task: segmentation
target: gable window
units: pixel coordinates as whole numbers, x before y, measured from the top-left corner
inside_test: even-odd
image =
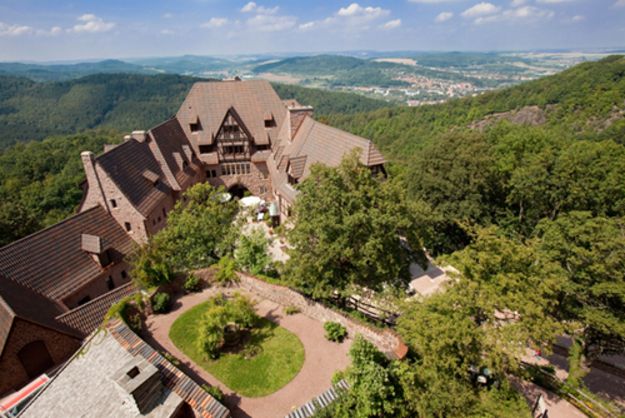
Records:
[[[225,154],[242,154],[244,151],[244,147],[241,145],[227,145],[223,147],[224,153]]]
[[[117,208],[117,203],[115,199],[111,199],[110,202],[110,203],[113,208]]]
[[[125,222],[124,224],[126,231],[130,232],[131,230],[132,232],[132,227],[130,223],[129,222]]]
[[[206,170],[206,174],[207,178],[216,178],[217,176],[217,171],[214,169],[209,169],[211,170]]]
[[[207,154],[213,152],[213,146],[211,145],[199,145],[199,148],[200,154]]]
[[[106,281],[107,286],[108,290],[112,290],[116,287],[115,286],[112,276],[108,276],[107,280]]]
[[[270,145],[268,144],[264,144],[260,145],[256,145],[256,149],[259,151],[269,150],[270,149]]]
[[[239,126],[235,125],[224,125],[223,129],[224,133],[232,134],[237,133],[240,131]]]

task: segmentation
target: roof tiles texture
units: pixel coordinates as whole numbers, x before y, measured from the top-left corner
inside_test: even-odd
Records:
[[[125,284],[86,303],[56,317],[56,320],[61,322],[75,329],[80,331],[85,335],[89,334],[101,324],[106,314],[112,305],[120,301],[125,297],[137,292],[136,288],[132,282]]]
[[[177,113],[177,117],[183,129],[189,138],[196,138],[194,146],[198,144],[211,144],[216,136],[226,114],[230,108],[234,108],[253,137],[256,144],[266,144],[277,139],[278,131],[286,117],[286,110],[280,99],[269,83],[263,80],[241,81],[201,82],[194,85]],[[265,114],[271,114],[276,122],[274,127],[265,128]],[[192,133],[189,125],[196,122],[199,117],[202,129],[198,132]]]
[[[81,249],[81,234],[98,235],[102,241],[102,248],[112,248],[122,254],[127,254],[132,250],[133,242],[112,217],[99,205],[69,218],[57,224],[19,240],[0,249],[0,280],[13,280],[37,293],[59,302],[102,272],[101,266],[86,252]]]
[[[96,161],[107,173],[134,207],[144,216],[148,216],[155,206],[162,202],[165,197],[171,194],[172,187],[167,181],[164,174],[146,142],[140,142],[134,139],[130,139],[110,151],[98,156]],[[159,181],[155,185],[156,175]]]

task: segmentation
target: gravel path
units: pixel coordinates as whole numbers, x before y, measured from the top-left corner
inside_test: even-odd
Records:
[[[352,341],[350,338],[341,345],[327,341],[324,336],[323,323],[301,314],[286,316],[279,304],[247,294],[257,301],[257,312],[297,335],[303,343],[305,351],[305,360],[302,369],[291,382],[273,394],[258,398],[240,397],[207,372],[196,365],[171,342],[168,335],[171,325],[184,312],[215,294],[217,290],[210,288],[202,292],[183,296],[176,301],[171,312],[163,315],[153,315],[148,318],[142,337],[157,350],[169,352],[181,361],[180,368],[200,384],[207,383],[221,388],[226,395],[225,405],[230,408],[234,418],[248,417],[261,418],[282,418],[291,411],[326,390],[331,384],[331,378],[334,372],[346,368],[349,364],[348,351]],[[239,290],[242,294],[247,292]]]

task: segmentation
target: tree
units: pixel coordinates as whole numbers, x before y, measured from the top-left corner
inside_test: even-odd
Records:
[[[578,369],[585,366],[600,354],[620,354],[625,352],[625,221],[621,218],[594,217],[590,212],[573,212],[559,216],[555,221],[544,220],[537,226],[536,233],[540,240],[540,251],[552,260],[560,264],[568,279],[559,293],[557,298],[560,307],[556,316],[566,324],[567,331],[582,348],[582,356],[572,356],[571,359],[579,363],[572,367]],[[574,347],[570,353],[575,354],[578,348]]]
[[[335,168],[319,165],[313,165],[310,176],[298,186],[299,193],[294,210],[294,227],[287,236],[293,247],[286,269],[288,279],[302,291],[315,297],[330,296],[334,290],[342,291],[352,284],[378,289],[384,284],[403,286],[409,277],[409,264],[421,255],[417,224],[405,198],[405,193],[393,182],[373,176],[369,169],[360,164],[356,154],[350,154]]]
[[[344,372],[337,376],[345,379],[350,386],[347,390],[331,408],[333,417],[340,418],[367,418],[391,416],[396,417],[406,417],[411,416],[404,406],[401,390],[394,372],[394,366],[368,341],[364,339],[361,335],[357,335],[350,349],[351,366]]]
[[[237,263],[239,267],[252,274],[256,275],[264,273],[271,262],[271,259],[268,252],[268,241],[262,229],[257,228],[247,234],[241,234],[234,254]]]
[[[209,308],[205,313],[199,325],[199,333],[196,343],[199,349],[211,358],[215,358],[219,356],[219,349],[225,344],[228,337],[235,337],[243,329],[251,328],[256,322],[258,317],[254,309],[254,303],[248,298],[236,292],[230,300],[224,294],[220,294],[208,300]]]
[[[178,201],[174,209],[170,212],[167,222],[167,226],[153,238],[156,247],[162,252],[174,271],[185,271],[210,266],[223,256],[231,253],[238,233],[238,227],[235,222],[235,218],[238,212],[238,204],[233,201],[223,202],[221,198],[223,190],[215,188],[207,183],[198,183],[187,190],[184,194],[182,200]]]

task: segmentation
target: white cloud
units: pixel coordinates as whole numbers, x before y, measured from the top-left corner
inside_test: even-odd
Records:
[[[30,34],[34,33],[34,29],[32,27],[24,25],[17,25],[7,24],[0,21],[0,36],[4,36],[11,37],[23,35]]]
[[[475,19],[474,23],[479,25],[484,24],[503,21],[521,21],[528,22],[551,19],[556,14],[552,11],[530,6],[524,6],[514,9],[505,10],[501,13],[487,16],[481,16]]]
[[[176,32],[170,29],[163,29],[159,32],[163,35],[172,35]]]
[[[614,5],[614,6],[619,7],[625,7],[625,0],[617,0]]]
[[[494,14],[500,11],[501,8],[491,3],[486,2],[482,2],[477,4],[462,12],[462,16],[466,18],[473,18],[490,15]]]
[[[382,29],[388,30],[397,28],[401,26],[401,19],[395,19],[387,22],[382,25],[381,26]]]
[[[250,2],[243,6],[240,10],[241,12],[246,13],[269,14],[275,14],[278,12],[279,8],[278,6],[270,8],[265,7],[261,6],[254,2]]]
[[[572,2],[577,0],[536,0],[537,3],[542,4],[558,4]]]
[[[512,0],[511,2],[511,6],[514,7],[519,7],[525,5],[527,2],[527,0]]]
[[[314,28],[323,28],[327,30],[336,30],[352,32],[368,30],[372,28],[372,23],[390,15],[390,11],[379,7],[368,6],[364,7],[356,3],[352,3],[345,7],[342,7],[334,14],[324,19],[315,21],[311,21],[304,23],[299,26],[299,30],[310,30]],[[379,24],[377,28],[386,29],[391,29],[401,25],[401,19],[394,19],[383,24]]]
[[[297,18],[292,16],[280,16],[264,14],[259,14],[247,20],[247,24],[251,29],[263,32],[273,32],[286,30],[295,27],[297,23]]]
[[[454,13],[450,12],[441,12],[436,16],[435,21],[437,23],[441,23],[449,20],[454,17]]]
[[[315,27],[317,23],[313,21],[311,21],[299,25],[299,29],[302,30],[309,30]]]
[[[373,7],[369,6],[365,7],[360,6],[358,3],[352,3],[348,6],[338,10],[337,15],[343,17],[364,17],[368,19],[373,19],[384,16],[388,15],[390,11],[380,8],[382,7]]]
[[[77,18],[78,21],[83,22],[74,26],[70,31],[81,33],[82,32],[94,33],[99,32],[105,32],[112,29],[117,25],[113,22],[107,22],[93,14],[85,14]]]
[[[206,28],[217,28],[222,27],[228,23],[228,19],[226,18],[213,17],[206,22],[201,25],[201,27]]]
[[[169,19],[173,18],[173,14],[168,12],[166,13],[165,13],[161,16],[165,19]]]
[[[62,33],[63,31],[63,29],[62,28],[58,26],[55,26],[51,28],[49,33],[51,34],[49,35],[58,35]]]
[[[581,15],[576,15],[571,18],[571,21],[577,23],[585,20],[585,16]]]

